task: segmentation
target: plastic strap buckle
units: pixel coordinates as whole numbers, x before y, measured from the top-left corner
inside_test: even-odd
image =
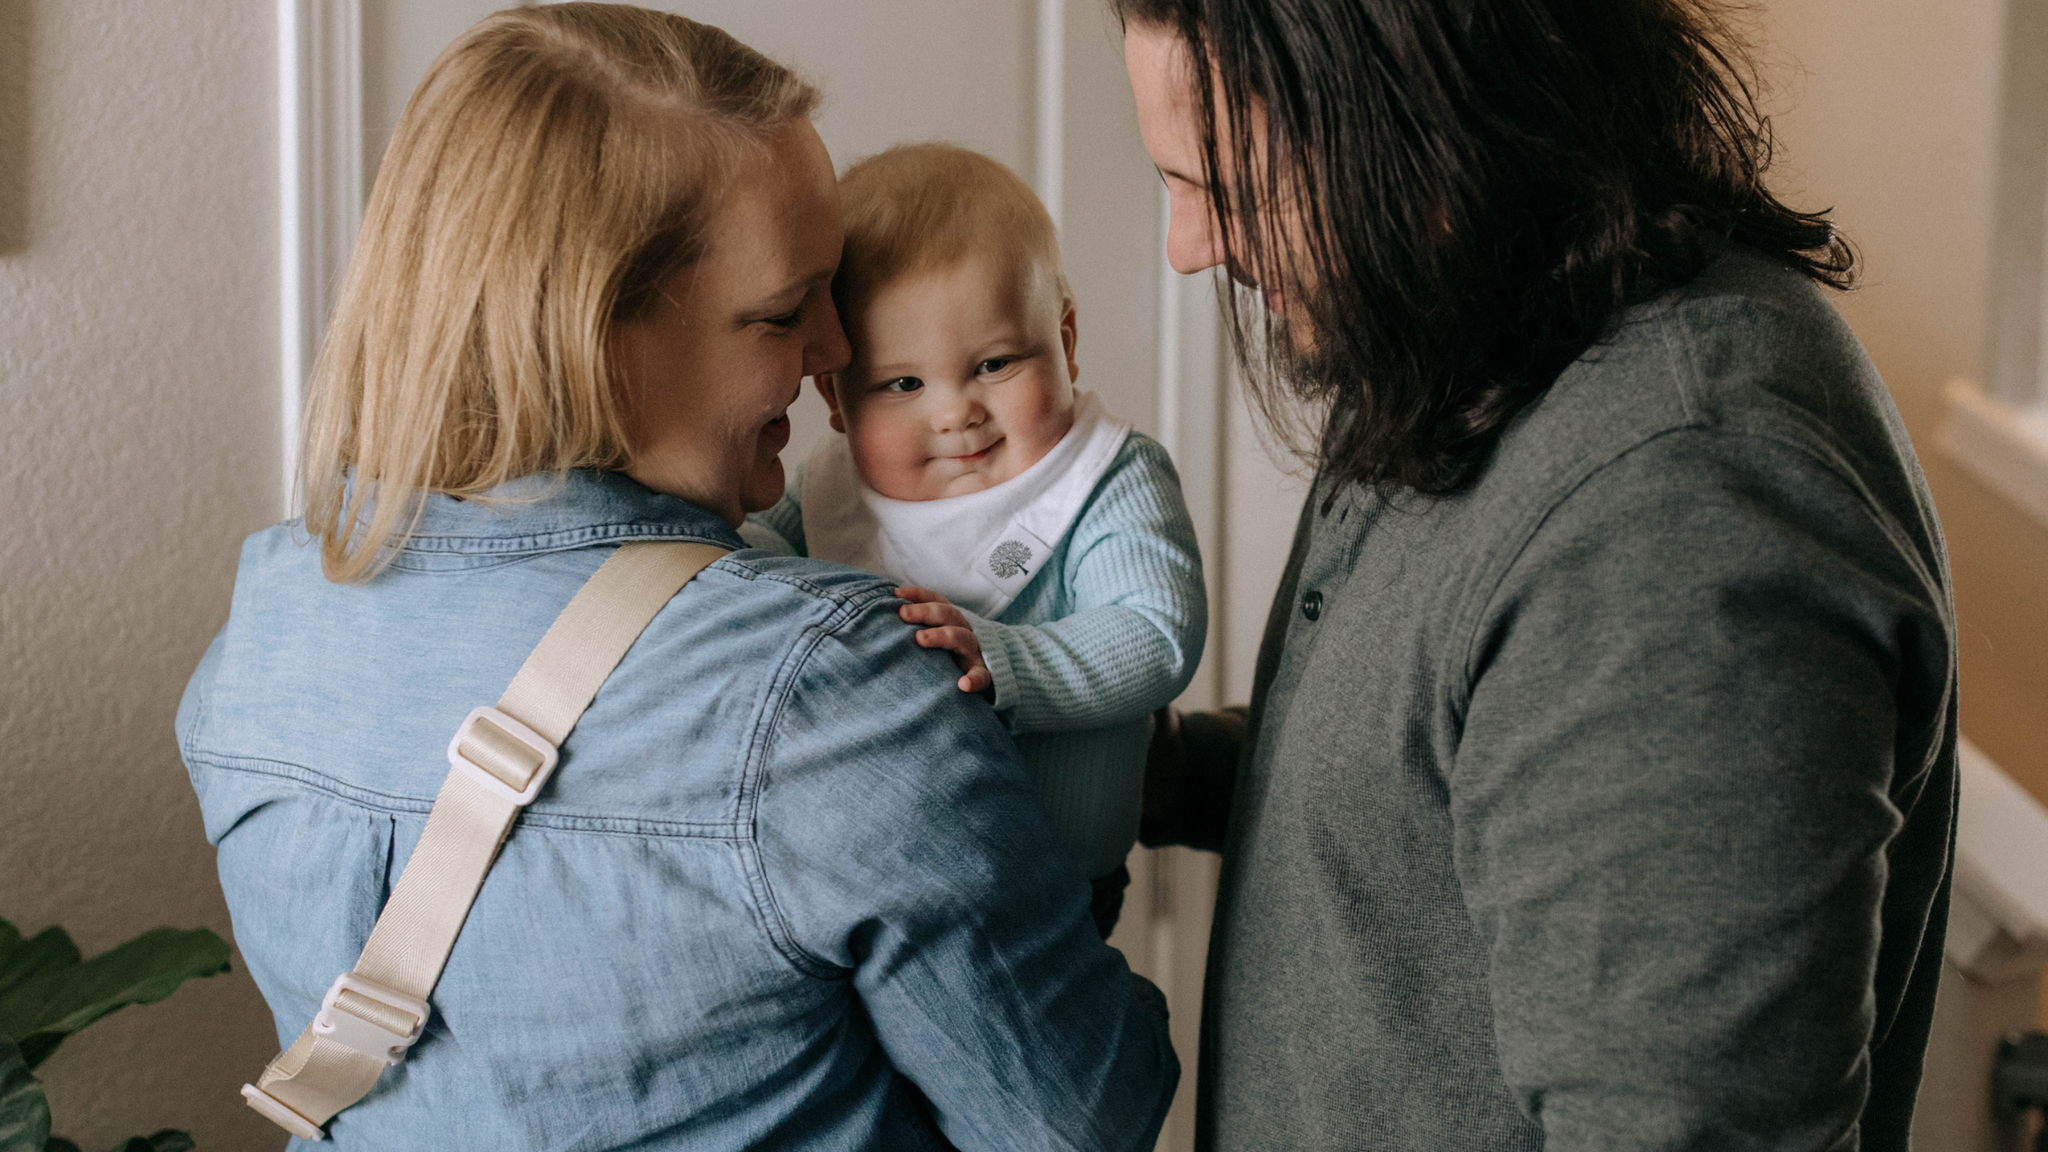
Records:
[[[482,706],[472,710],[455,734],[448,747],[448,758],[451,768],[468,776],[485,788],[519,807],[525,807],[533,801],[558,765],[559,754],[555,745],[526,725],[493,706]],[[480,723],[531,751],[537,762],[523,788],[517,788],[494,772],[463,754],[462,745],[472,737]]]
[[[426,1001],[403,994],[349,972],[339,976],[326,994],[312,1025],[315,1034],[366,1055],[382,1059],[391,1066],[400,1063],[421,1034],[431,1010]],[[398,1032],[358,1015],[338,1001],[344,991],[412,1016],[413,1022],[408,1032]]]
[[[254,1084],[245,1084],[240,1091],[251,1108],[291,1134],[305,1140],[318,1142],[327,1139],[323,1129]]]

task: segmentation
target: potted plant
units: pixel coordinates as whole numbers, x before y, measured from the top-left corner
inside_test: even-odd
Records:
[[[228,972],[228,947],[220,937],[207,930],[156,929],[87,960],[61,928],[51,927],[26,940],[12,924],[0,919],[0,1152],[80,1152],[76,1143],[50,1135],[51,1117],[44,1091],[32,1072],[66,1037],[122,1007],[161,1001],[187,979]],[[167,1128],[147,1137],[133,1137],[116,1146],[113,1152],[185,1152],[195,1146],[187,1133]]]

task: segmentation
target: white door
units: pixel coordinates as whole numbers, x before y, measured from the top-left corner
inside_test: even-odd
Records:
[[[1080,383],[1174,454],[1203,547],[1212,607],[1208,651],[1182,706],[1197,708],[1246,699],[1259,637],[1304,486],[1270,461],[1243,406],[1234,402],[1209,278],[1178,278],[1163,263],[1164,198],[1142,147],[1121,59],[1121,36],[1105,0],[692,0],[652,5],[713,24],[805,75],[826,94],[816,125],[840,167],[899,141],[947,140],[985,151],[1032,181],[1057,222],[1078,310]],[[295,420],[297,387],[383,147],[414,84],[447,41],[502,3],[479,0],[280,0],[285,234],[283,361],[288,425]],[[1202,975],[1217,866],[1216,857],[1180,849],[1132,854],[1133,883],[1114,943],[1168,994],[1185,1077],[1159,1148],[1191,1148],[1193,1085]],[[826,430],[823,404],[806,388],[787,459],[800,459]]]

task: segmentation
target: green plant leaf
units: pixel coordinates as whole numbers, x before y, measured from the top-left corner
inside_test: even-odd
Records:
[[[63,1038],[126,1005],[152,1003],[165,998],[187,979],[218,974],[228,970],[228,946],[210,930],[156,929],[81,963],[76,950],[60,930],[53,927],[15,950],[15,957],[40,948],[36,969],[0,994],[0,1033],[19,1037],[21,1055],[31,1069],[53,1052]],[[38,944],[53,935],[57,939],[50,944]],[[67,948],[71,962],[62,962]]]
[[[132,1137],[113,1148],[109,1152],[191,1152],[196,1146],[189,1133],[173,1129],[164,1129],[145,1137]]]
[[[81,954],[62,928],[51,927],[24,942],[9,924],[3,936],[11,938],[11,944],[0,958],[0,1033],[21,1037],[24,1033],[9,1027],[9,1018],[5,1006],[17,1000],[30,1003],[37,998],[32,986],[54,980],[64,971],[80,962]]]
[[[28,1064],[12,1040],[0,1034],[0,1152],[44,1152],[49,1140],[50,1112],[43,1088],[29,1070]]]

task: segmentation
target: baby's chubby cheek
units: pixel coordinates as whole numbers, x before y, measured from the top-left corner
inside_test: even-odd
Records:
[[[862,419],[857,415],[849,422],[848,444],[856,469],[867,486],[882,495],[897,499],[923,499],[916,491],[926,458],[922,438],[916,431],[884,418]]]

